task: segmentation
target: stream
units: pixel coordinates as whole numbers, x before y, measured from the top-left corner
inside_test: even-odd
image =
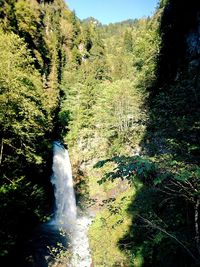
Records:
[[[36,228],[31,235],[23,245],[22,254],[17,266],[24,267],[88,267],[92,266],[92,261],[87,232],[92,219],[87,216],[79,216],[77,213],[75,194],[73,186],[72,171],[68,152],[60,142],[54,142],[53,147],[53,164],[52,169],[53,173],[51,177],[51,182],[54,188],[55,202],[55,208],[54,215],[51,221],[43,224]]]
[[[75,195],[73,184],[72,171],[68,152],[60,142],[54,142],[53,151],[53,174],[51,178],[51,181],[54,187],[55,201],[56,206],[55,211],[54,217],[50,223],[50,225],[54,225],[58,229],[67,233],[67,238],[68,244],[71,249],[72,256],[69,264],[67,265],[70,267],[90,267],[92,263],[90,252],[89,243],[87,235],[87,231],[91,221],[88,217],[81,217],[77,216],[77,211]]]

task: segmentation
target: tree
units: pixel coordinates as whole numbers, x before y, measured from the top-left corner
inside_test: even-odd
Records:
[[[124,36],[124,47],[126,52],[130,52],[130,54],[133,50],[133,44],[132,33],[128,31],[125,31]]]
[[[27,48],[23,41],[16,34],[8,34],[1,32],[0,35],[0,47],[2,52],[0,56],[0,80],[1,96],[0,100],[1,104],[0,113],[1,137],[1,163],[6,173],[13,168],[13,164],[18,165],[24,161],[31,162],[40,163],[41,159],[36,155],[37,139],[42,137],[45,132],[45,126],[47,122],[45,118],[45,102],[40,74],[34,69],[33,61]]]

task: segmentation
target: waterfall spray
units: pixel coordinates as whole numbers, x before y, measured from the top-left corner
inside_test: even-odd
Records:
[[[77,211],[76,206],[75,195],[73,185],[72,173],[70,161],[69,157],[68,152],[60,142],[54,142],[53,149],[53,167],[52,165],[53,174],[51,177],[51,182],[54,186],[55,202],[56,205],[55,210],[55,214],[54,219],[49,223],[56,226],[56,227],[64,229],[68,234],[69,241],[71,246],[72,253],[72,257],[69,267],[90,267],[92,262],[91,258],[87,233],[88,228],[91,221],[88,217],[83,217],[77,218]]]
[[[70,161],[69,157],[68,152],[59,142],[54,142],[53,151],[53,164],[52,168],[53,170],[53,174],[51,177],[51,182],[54,186],[55,202],[56,207],[55,211],[55,215],[52,223],[54,224],[70,230],[75,226],[76,220],[76,206],[75,195],[73,186],[72,173]]]

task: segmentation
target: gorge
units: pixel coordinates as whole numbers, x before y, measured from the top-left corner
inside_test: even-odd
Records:
[[[8,267],[18,266],[23,267],[91,267],[196,267],[200,265],[200,135],[200,110],[199,106],[200,92],[200,17],[200,5],[199,1],[160,0],[153,16],[104,25],[92,17],[81,21],[68,7],[64,0],[0,0],[0,165],[1,169],[0,192],[0,265]]]

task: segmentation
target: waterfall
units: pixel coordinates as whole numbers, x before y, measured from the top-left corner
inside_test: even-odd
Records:
[[[56,141],[53,146],[53,167],[52,165],[53,174],[51,177],[51,182],[54,187],[55,203],[56,205],[54,219],[49,223],[59,228],[66,230],[70,243],[71,243],[72,257],[70,264],[70,266],[68,262],[68,266],[73,267],[90,267],[92,261],[90,253],[89,244],[87,234],[88,227],[91,222],[89,218],[85,217],[81,217],[77,218],[77,212],[75,196],[73,185],[72,173],[70,161],[68,152],[61,143]]]
[[[56,207],[54,219],[53,219],[52,223],[56,225],[61,226],[67,229],[72,230],[75,225],[76,221],[76,213],[77,215],[76,206],[75,195],[73,185],[72,173],[70,161],[69,157],[68,152],[60,142],[54,142],[53,149],[53,164],[52,168],[53,170],[53,174],[51,177],[51,182],[54,186],[55,202]]]

